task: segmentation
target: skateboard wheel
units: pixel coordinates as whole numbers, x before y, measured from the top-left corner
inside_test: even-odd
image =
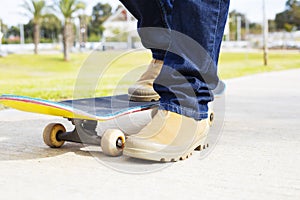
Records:
[[[115,156],[113,157],[119,156],[122,154],[125,141],[125,136],[120,130],[114,129],[109,129],[107,130],[106,130],[101,139],[101,144],[102,150],[104,154],[110,156]]]
[[[66,141],[61,141],[57,139],[57,134],[60,133],[65,133],[66,131],[65,127],[61,124],[56,123],[52,123],[48,125],[47,125],[44,130],[43,135],[43,139],[45,144],[52,148],[57,148],[61,147],[64,143]]]

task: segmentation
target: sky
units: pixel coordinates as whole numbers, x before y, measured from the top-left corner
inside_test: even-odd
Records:
[[[21,23],[27,23],[29,19],[22,15],[22,8],[21,6],[24,0],[0,0],[0,19],[2,19],[5,24],[12,25],[17,25]],[[255,22],[259,23],[262,22],[262,4],[263,0],[231,0],[230,11],[235,10],[242,13],[246,14],[246,15],[251,22]],[[266,4],[267,12],[267,19],[274,19],[276,14],[276,13],[284,11],[286,0],[265,0]],[[105,3],[109,3],[115,8],[119,4],[119,0],[84,0],[87,4],[87,8],[85,12],[88,14],[91,14],[92,8],[95,5],[99,2]],[[51,2],[51,0],[46,1]]]

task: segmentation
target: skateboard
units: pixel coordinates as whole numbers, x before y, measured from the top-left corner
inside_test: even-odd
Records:
[[[119,129],[106,129],[101,137],[98,135],[96,130],[98,123],[115,120],[134,113],[142,113],[142,111],[151,111],[159,106],[159,101],[147,102],[139,102],[129,101],[128,95],[122,95],[102,97],[71,100],[56,102],[41,99],[12,95],[2,95],[0,98],[0,103],[7,107],[8,107],[27,112],[58,116],[66,118],[74,125],[74,129],[68,132],[62,124],[58,123],[51,123],[46,126],[43,132],[43,139],[45,144],[52,148],[58,148],[62,146],[65,141],[101,146],[103,153],[110,156],[118,156],[122,154],[123,149],[125,142],[125,134]],[[221,80],[217,87],[213,92],[216,98],[223,94],[225,90],[225,83]],[[210,108],[209,115],[210,124],[212,124],[214,117],[214,112]],[[128,123],[127,118],[125,123]]]

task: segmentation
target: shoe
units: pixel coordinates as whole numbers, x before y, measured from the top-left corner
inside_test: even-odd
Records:
[[[192,118],[186,117],[173,112],[162,110],[158,110],[152,121],[137,134],[127,137],[123,153],[123,154],[131,157],[149,160],[167,162],[172,161],[170,162],[186,159],[192,154],[193,150],[204,144],[210,127],[208,119],[197,121]]]
[[[128,89],[129,99],[132,101],[158,101],[160,97],[159,96],[155,91],[153,88],[153,83],[156,78],[160,72],[162,68],[163,64],[163,61],[159,60],[153,59],[148,67],[146,71],[135,84]]]

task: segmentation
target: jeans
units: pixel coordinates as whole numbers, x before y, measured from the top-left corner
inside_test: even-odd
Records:
[[[208,102],[213,101],[214,98],[211,91],[217,86],[219,80],[217,72],[218,59],[229,7],[230,0],[120,0],[138,21],[138,32],[145,47],[151,49],[154,59],[164,60],[164,65],[159,75],[154,82],[154,89],[160,96],[160,108],[166,110],[199,120],[204,119],[208,117]]]

